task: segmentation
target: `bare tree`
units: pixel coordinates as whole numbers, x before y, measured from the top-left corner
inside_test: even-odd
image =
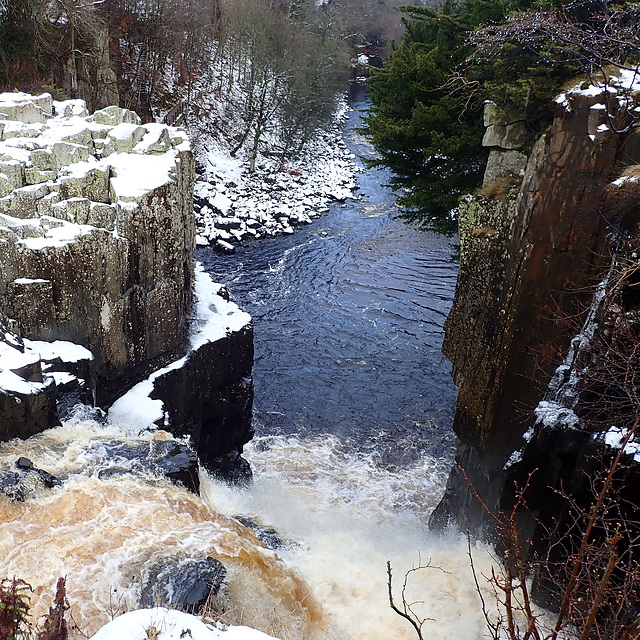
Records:
[[[514,14],[503,23],[486,25],[472,32],[467,41],[475,49],[466,63],[466,70],[481,60],[493,61],[500,57],[508,45],[516,45],[538,56],[543,65],[570,65],[596,85],[608,88],[615,84],[615,112],[610,114],[610,125],[614,131],[623,132],[640,124],[640,114],[637,108],[637,92],[633,87],[640,78],[638,59],[640,52],[640,4],[636,3],[621,9],[608,10],[605,3],[597,3],[600,9],[586,11],[583,7],[595,3],[573,2],[562,8],[551,11],[531,11]],[[464,84],[465,70],[454,79],[454,84]],[[624,82],[618,82],[621,71],[628,74]],[[467,84],[467,89],[474,88]]]
[[[408,621],[415,631],[419,640],[423,640],[422,628],[427,621],[434,621],[433,618],[420,616],[414,609],[416,604],[423,604],[423,602],[409,602],[407,598],[407,589],[410,577],[415,573],[428,569],[435,569],[445,572],[442,567],[433,565],[431,559],[424,565],[420,559],[417,565],[413,566],[405,572],[403,584],[400,596],[400,605],[396,604],[393,593],[393,583],[391,562],[387,560],[387,583],[389,604],[392,610],[401,617]]]

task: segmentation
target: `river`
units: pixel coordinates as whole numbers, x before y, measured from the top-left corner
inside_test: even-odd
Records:
[[[373,150],[357,131],[366,102],[356,102],[345,128],[345,139],[361,165],[359,198],[337,205],[310,226],[298,228],[293,235],[253,242],[230,256],[200,249],[197,257],[216,280],[226,284],[234,301],[253,316],[255,329],[254,412],[257,436],[245,449],[256,479],[250,489],[238,492],[211,482],[206,485],[210,504],[222,512],[248,515],[267,527],[274,527],[288,543],[277,552],[304,575],[335,623],[330,637],[387,640],[409,638],[414,631],[388,608],[386,562],[390,560],[398,578],[416,563],[429,561],[438,566],[412,575],[409,587],[420,618],[434,617],[423,629],[432,638],[449,638],[453,627],[462,638],[480,638],[482,625],[469,571],[464,540],[455,535],[438,539],[427,532],[427,518],[440,497],[455,453],[451,427],[456,395],[449,364],[440,352],[444,322],[453,298],[457,271],[450,238],[417,230],[400,221],[385,169],[364,169],[362,158],[371,157]]]
[[[294,234],[247,245],[231,257],[200,250],[197,255],[216,280],[227,283],[233,299],[253,315],[255,326],[255,439],[244,449],[254,471],[254,482],[245,489],[231,488],[201,475],[201,498],[137,467],[124,453],[133,446],[153,451],[164,432],[138,434],[81,410],[62,426],[24,441],[0,442],[0,471],[11,474],[18,456],[26,456],[65,483],[48,491],[35,486],[26,501],[17,503],[0,496],[0,576],[20,576],[32,585],[33,614],[37,617],[49,607],[57,578],[67,575],[67,592],[74,618],[83,633],[89,636],[114,615],[137,606],[142,588],[162,562],[198,561],[213,555],[226,566],[229,597],[234,604],[222,619],[255,626],[286,640],[403,640],[416,636],[408,623],[389,609],[386,561],[391,562],[398,605],[404,573],[421,562],[431,567],[411,573],[405,596],[424,625],[425,637],[444,640],[454,635],[470,640],[484,637],[481,609],[469,567],[465,537],[454,534],[436,537],[428,532],[427,518],[442,494],[455,449],[451,428],[455,397],[448,364],[441,354],[442,326],[452,300],[456,271],[448,238],[418,231],[398,220],[384,171],[369,169],[360,173],[360,198],[334,207],[310,226],[298,228]],[[274,530],[279,543],[274,550],[262,546],[236,516]],[[347,124],[348,145],[361,157],[372,150],[353,128],[361,116],[356,108]],[[478,546],[475,560],[479,570],[490,573],[490,555]]]
[[[369,169],[359,173],[360,199],[337,205],[310,226],[299,227],[293,235],[251,242],[229,257],[205,248],[196,255],[216,281],[226,284],[234,301],[253,316],[255,331],[255,415],[257,430],[262,434],[330,434],[360,449],[370,448],[390,463],[405,464],[408,458],[419,459],[424,451],[453,460],[451,425],[457,391],[450,377],[450,365],[440,352],[444,322],[453,298],[457,271],[450,238],[417,230],[397,219],[394,196],[385,184],[389,177],[384,169]],[[356,132],[366,102],[356,103],[345,126],[347,146],[360,158],[373,155],[372,147]]]

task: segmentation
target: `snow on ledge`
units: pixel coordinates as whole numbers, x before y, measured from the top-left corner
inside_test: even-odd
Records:
[[[251,323],[251,315],[240,310],[237,305],[218,295],[221,285],[215,284],[199,262],[195,265],[195,290],[196,298],[191,320],[190,350],[194,351],[207,343],[216,341],[241,330]],[[154,381],[160,376],[172,370],[179,369],[187,362],[189,354],[154,372],[146,379],[136,385],[112,404],[108,411],[109,418],[113,423],[134,428],[139,431],[154,427],[164,418],[164,406],[161,400],[149,398],[154,388]]]
[[[616,76],[610,76],[607,81],[606,85],[597,82],[594,84],[583,82],[560,94],[555,98],[555,102],[563,107],[568,111],[571,111],[571,96],[580,96],[588,98],[593,98],[602,96],[604,98],[605,92],[613,96],[618,95],[620,91],[625,92],[640,90],[640,66],[635,69],[620,69],[616,70]]]
[[[69,363],[75,363],[84,360],[93,360],[93,355],[88,349],[80,345],[71,342],[58,340],[52,342],[40,341],[34,341],[27,339],[23,340],[25,347],[39,354],[40,358],[45,361],[50,361],[59,358],[62,362]]]
[[[175,170],[177,159],[177,154],[173,149],[161,155],[155,156],[127,153],[112,154],[107,161],[114,173],[109,181],[117,198],[139,198],[168,183],[175,182]]]
[[[251,628],[242,626],[214,626],[206,624],[196,616],[178,611],[158,608],[136,610],[119,616],[100,629],[91,640],[147,640],[152,637],[158,640],[274,640],[273,637]],[[153,632],[147,632],[153,628]]]
[[[629,430],[613,426],[604,434],[604,444],[615,450],[621,449],[625,440],[629,434]],[[624,454],[632,456],[635,462],[640,462],[640,443],[632,439],[630,439],[624,447]]]
[[[579,428],[581,424],[580,420],[573,410],[564,406],[557,402],[553,401],[548,401],[542,400],[538,405],[534,411],[536,416],[536,425],[541,425],[545,427],[549,427],[562,425],[567,428]]]
[[[22,368],[32,366],[40,360],[37,354],[28,350],[24,352],[17,348],[4,342],[0,341],[0,389],[10,393],[14,393],[26,396],[39,393],[47,388],[52,382],[45,379],[43,382],[33,382],[26,380],[15,372]]]
[[[190,340],[191,348],[196,349],[207,342],[212,342],[225,337],[231,333],[239,331],[251,323],[251,317],[248,313],[241,311],[237,305],[224,299],[219,293],[221,286],[213,282],[201,263],[195,263],[195,285],[196,301],[192,318],[192,331]]]
[[[73,374],[50,371],[49,363],[58,359],[65,363],[76,363],[82,360],[93,360],[93,356],[89,350],[82,346],[74,343],[63,341],[46,342],[23,339],[24,350],[0,340],[0,390],[23,395],[37,394],[49,388],[54,380],[57,384],[66,384],[78,379]],[[31,381],[14,372],[23,368],[35,365],[41,363],[43,378],[42,382]]]

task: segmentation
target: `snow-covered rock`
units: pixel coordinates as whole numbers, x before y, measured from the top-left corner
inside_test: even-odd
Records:
[[[118,617],[103,627],[93,636],[91,640],[147,640],[151,637],[155,640],[183,640],[187,637],[191,640],[274,640],[273,637],[251,628],[241,626],[207,625],[198,617],[178,611],[159,608],[143,609],[129,612]]]
[[[0,94],[0,112],[5,136],[0,139],[0,243],[3,267],[0,273],[0,315],[18,335],[32,340],[49,341],[62,340],[76,342],[93,351],[98,379],[112,382],[178,350],[185,340],[192,297],[192,263],[195,229],[192,209],[193,157],[185,137],[163,125],[141,126],[137,115],[114,106],[89,116],[82,101],[53,102],[50,95]],[[96,140],[111,146],[112,154],[106,158],[96,149]],[[60,374],[59,382],[69,382]]]
[[[44,340],[71,339],[90,348],[96,355],[99,375],[111,378],[177,348],[184,338],[187,313],[191,303],[191,260],[194,244],[194,224],[191,205],[193,158],[184,137],[173,134],[165,125],[141,126],[136,114],[111,106],[89,117],[82,101],[52,102],[50,96],[31,97],[24,94],[0,94],[0,113],[5,113],[5,125],[37,122],[41,127],[38,138],[16,136],[0,142],[1,184],[0,242],[3,246],[3,269],[0,279],[0,313],[25,337]],[[113,152],[107,159],[96,153],[94,140],[107,141]],[[34,284],[15,287],[16,278],[30,278]],[[30,296],[32,303],[22,304]]]
[[[355,156],[346,149],[341,137],[341,128],[347,107],[337,113],[331,132],[321,132],[294,164],[284,165],[279,158],[260,157],[255,173],[249,173],[242,157],[232,157],[224,144],[211,143],[201,159],[202,164],[208,168],[205,174],[195,182],[195,204],[198,246],[210,245],[224,252],[231,251],[234,245],[247,239],[293,233],[295,224],[307,224],[315,217],[328,210],[328,205],[354,197],[354,191],[357,186]]]

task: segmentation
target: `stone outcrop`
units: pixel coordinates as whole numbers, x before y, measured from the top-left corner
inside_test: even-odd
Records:
[[[474,493],[478,492],[489,509],[499,508],[505,485],[504,465],[522,444],[522,437],[534,420],[532,412],[542,397],[572,333],[557,317],[574,315],[589,307],[593,287],[610,261],[606,237],[612,223],[606,203],[607,189],[627,165],[640,162],[640,135],[636,132],[614,133],[608,125],[607,114],[615,120],[624,118],[611,92],[593,88],[571,90],[555,103],[555,117],[550,127],[533,145],[519,183],[489,199],[480,195],[467,198],[460,211],[461,262],[454,304],[445,326],[444,354],[453,362],[453,376],[460,389],[454,427],[460,441],[456,465],[450,477],[445,497],[431,519],[434,526],[453,520],[460,526],[481,533],[491,527],[491,521]],[[516,175],[511,168],[491,175],[492,180]],[[500,131],[495,131],[486,140],[505,145]]]
[[[489,185],[499,179],[513,177],[522,177],[527,163],[527,156],[525,152],[529,142],[529,137],[526,130],[526,124],[523,116],[519,114],[505,113],[501,112],[495,103],[489,102],[485,105],[484,116],[484,125],[486,129],[482,144],[490,150],[483,181],[483,185]]]
[[[57,421],[55,398],[55,384],[52,378],[44,380],[39,354],[27,353],[21,340],[0,323],[0,387],[3,391],[0,395],[0,437],[4,440],[17,436],[24,429],[25,437],[41,431]]]
[[[251,375],[253,360],[253,333],[249,325],[239,331],[216,341],[209,342],[189,354],[185,365],[162,374],[154,380],[154,389],[150,397],[161,400],[170,423],[176,426],[171,430],[177,435],[188,435],[195,444],[200,461],[210,470],[223,479],[239,483],[251,477],[250,469],[239,456],[243,445],[253,437],[252,416],[253,387]],[[211,366],[212,362],[218,363],[216,367]]]
[[[207,604],[210,609],[222,614],[231,603],[226,587],[227,570],[217,558],[172,558],[158,561],[148,569],[145,581],[142,586],[139,605],[144,608],[155,607],[159,603],[179,610],[193,611]]]
[[[89,116],[79,100],[57,105],[63,115],[54,115],[52,101],[46,94],[34,100],[23,94],[4,94],[0,101],[0,114],[7,112],[0,150],[0,170],[7,176],[0,201],[0,238],[4,255],[0,286],[0,311],[17,333],[30,339],[47,341],[64,340],[83,345],[94,353],[99,401],[108,402],[125,381],[140,378],[140,372],[174,358],[184,346],[193,285],[192,264],[195,230],[191,200],[194,164],[185,133],[158,124],[140,126],[136,114],[113,106]]]
[[[152,373],[155,384],[155,402],[164,407],[160,420],[152,403],[149,421],[181,435],[189,434],[198,453],[208,462],[231,456],[237,462],[243,444],[251,437],[252,365],[253,352],[251,319],[214,292],[206,274],[202,273],[194,314],[194,277],[195,221],[193,209],[194,158],[183,130],[156,123],[143,124],[135,113],[112,105],[89,115],[83,101],[54,102],[48,94],[36,96],[0,93],[0,320],[4,343],[0,365],[0,439],[29,436],[57,422],[57,410],[79,401],[106,406]],[[68,356],[73,347],[85,350],[83,358]]]

